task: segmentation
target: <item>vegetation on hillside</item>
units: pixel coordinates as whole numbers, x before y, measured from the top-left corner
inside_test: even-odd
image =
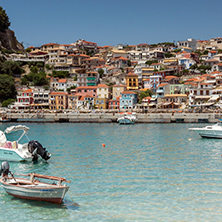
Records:
[[[145,90],[147,91],[141,92],[140,91],[139,98],[139,103],[141,103],[142,99],[149,96],[150,98],[153,94],[153,92],[149,89]]]
[[[17,94],[15,85],[14,80],[14,78],[13,77],[6,74],[1,74],[0,77],[0,102],[2,102],[9,99],[14,99],[16,98],[16,94]]]
[[[0,31],[5,31],[10,25],[9,19],[7,14],[5,10],[0,6]]]

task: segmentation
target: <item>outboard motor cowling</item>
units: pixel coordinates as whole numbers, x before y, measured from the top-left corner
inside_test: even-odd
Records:
[[[44,160],[48,160],[51,156],[52,155],[48,153],[44,147],[43,149],[43,146],[39,142],[35,140],[31,140],[28,144],[28,151],[32,154],[33,158],[33,162],[34,161],[38,159],[38,155],[40,155]]]
[[[8,176],[9,172],[10,174],[9,167],[9,163],[7,161],[3,161],[5,162],[2,162],[1,166],[0,175],[3,174],[3,176]]]

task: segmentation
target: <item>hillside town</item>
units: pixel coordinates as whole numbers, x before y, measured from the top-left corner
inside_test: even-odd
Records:
[[[222,38],[213,38],[209,40],[201,40],[189,39],[172,43],[126,45],[120,44],[117,46],[98,46],[97,43],[79,39],[75,43],[67,44],[47,43],[39,47],[29,46],[25,53],[13,53],[8,55],[7,60],[19,62],[43,62],[45,66],[50,67],[47,71],[48,87],[38,86],[30,84],[21,85],[21,78],[16,78],[17,97],[15,102],[9,105],[9,108],[16,110],[47,109],[51,111],[62,110],[122,110],[129,111],[127,110],[146,112],[156,109],[166,110],[171,109],[185,110],[206,109],[220,109],[222,105]],[[67,77],[54,77],[51,72],[56,72],[67,73]]]

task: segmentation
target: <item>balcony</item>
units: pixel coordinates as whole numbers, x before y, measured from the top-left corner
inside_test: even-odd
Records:
[[[87,83],[87,86],[95,86],[97,84],[94,82],[92,83]]]
[[[87,77],[87,80],[95,80],[95,77]]]

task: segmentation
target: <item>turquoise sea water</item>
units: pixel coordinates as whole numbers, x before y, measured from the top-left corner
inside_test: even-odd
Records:
[[[66,177],[64,178],[71,180],[70,189],[66,195],[62,204],[58,205],[42,202],[22,200],[9,195],[0,187],[0,221],[114,221],[118,222],[127,221],[222,221],[222,140],[216,139],[202,139],[194,132],[187,130],[193,126],[204,126],[204,124],[149,124],[119,125],[115,123],[106,124],[68,123],[24,123],[31,128],[28,135],[30,139],[36,139],[52,153],[52,157],[47,164],[41,160],[38,164],[28,163],[10,163],[10,170],[14,173],[28,173],[32,172],[49,175]],[[8,135],[9,139],[15,140],[21,133]],[[13,124],[5,123],[0,125],[0,131]]]

